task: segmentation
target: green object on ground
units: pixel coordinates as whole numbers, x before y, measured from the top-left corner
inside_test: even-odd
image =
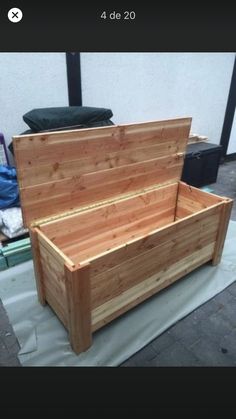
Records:
[[[20,240],[8,244],[1,249],[2,256],[5,258],[7,266],[10,267],[24,262],[32,258],[31,246],[29,237],[25,239]]]
[[[0,271],[4,270],[8,268],[7,262],[4,256],[0,254]]]

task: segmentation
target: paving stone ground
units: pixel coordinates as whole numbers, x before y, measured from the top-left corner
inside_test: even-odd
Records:
[[[236,366],[236,283],[233,284],[215,297],[181,320],[121,365],[125,367],[132,366]],[[216,194],[233,198],[234,203],[231,215],[231,219],[236,221],[236,162],[232,161],[221,165],[219,169],[217,183],[209,185]]]

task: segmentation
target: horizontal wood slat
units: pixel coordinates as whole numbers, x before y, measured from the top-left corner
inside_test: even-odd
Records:
[[[63,309],[60,303],[56,298],[54,292],[52,292],[47,286],[47,301],[50,306],[56,314],[65,327],[68,327],[68,316],[66,312],[64,307]]]
[[[38,164],[36,168],[34,162],[28,162],[28,166],[22,170],[20,174],[22,182],[22,187],[32,186],[59,180],[72,179],[76,172],[76,177],[86,174],[103,171],[126,166],[133,166],[138,169],[140,164],[144,161],[147,161],[164,157],[168,155],[184,152],[184,148],[180,141],[173,141],[150,146],[147,145],[145,148],[140,148],[128,150],[124,150],[114,153],[104,153],[101,148],[93,157],[80,158],[81,156],[76,157],[76,154],[71,156],[71,160],[64,161],[65,155],[61,156],[60,160],[53,165],[50,161],[46,164]]]
[[[167,181],[166,175],[157,176],[156,172],[152,172],[147,175],[140,175],[120,181],[118,181],[108,185],[104,184],[90,189],[78,190],[75,189],[69,193],[67,187],[62,194],[53,195],[53,188],[48,190],[48,185],[46,186],[47,192],[47,196],[40,200],[40,194],[32,201],[31,195],[29,193],[29,202],[26,207],[24,207],[23,213],[33,221],[32,215],[36,221],[39,218],[51,213],[53,207],[55,212],[58,207],[63,211],[70,211],[75,210],[79,207],[91,203],[89,204],[100,202],[110,198],[111,196],[122,197],[122,196],[145,187],[148,187],[154,184],[157,179]],[[168,174],[168,182],[175,183],[180,173],[180,166],[178,167],[169,169]],[[22,190],[21,195],[23,201],[27,201],[28,199]]]
[[[162,240],[153,248],[139,253],[132,258],[128,258],[123,263],[115,265],[113,268],[106,270],[102,273],[94,277],[92,281],[92,307],[95,308],[112,298],[124,292],[128,289],[159,271],[166,269],[171,265],[213,242],[215,242],[218,228],[220,214],[213,216],[208,216],[202,222],[191,225],[191,229],[187,229],[178,236],[173,238],[172,236],[167,237],[166,241]]]
[[[222,202],[222,198],[217,196],[198,189],[183,182],[179,182],[178,195],[176,210],[175,218],[176,220],[181,219],[191,214],[195,213],[218,203]]]
[[[64,266],[64,263],[66,263],[70,266],[74,266],[74,263],[57,247],[37,228],[35,228],[36,233],[37,231],[39,243],[48,251],[53,258],[54,259],[62,266]]]
[[[100,207],[87,210],[79,213],[64,217],[59,220],[52,221],[41,226],[41,231],[57,245],[65,245],[68,241],[70,244],[74,241],[78,241],[78,237],[81,239],[91,234],[94,234],[94,228],[98,234],[104,228],[110,227],[111,228],[116,227],[125,223],[132,222],[136,220],[144,215],[164,207],[168,199],[171,205],[176,202],[176,199],[178,184],[174,183],[160,188],[131,197],[114,202],[111,204],[105,204]]]
[[[161,244],[172,240],[173,243],[184,235],[190,235],[199,230],[201,225],[203,228],[207,227],[210,220],[217,225],[220,216],[221,206],[220,204],[212,208],[210,208],[201,212],[201,213],[190,216],[185,220],[178,221],[168,226],[164,225],[161,229],[155,230],[149,234],[144,236],[143,238],[137,239],[129,243],[124,243],[118,248],[113,251],[102,254],[90,261],[90,267],[91,277],[98,275],[124,262],[128,259],[136,257],[156,247]]]
[[[173,264],[170,264],[168,268],[161,271],[157,272],[149,278],[126,290],[125,292],[106,302],[92,311],[92,332],[103,326],[130,309],[169,285],[208,261],[212,258],[215,243],[212,243],[198,250],[177,262]]]
[[[65,284],[64,263],[60,263],[58,259],[55,258],[55,252],[50,252],[49,249],[44,246],[42,239],[39,243],[39,249],[40,253],[43,276],[45,297],[46,301],[49,303],[60,319],[64,325],[67,325],[67,303],[65,289]]]
[[[24,223],[28,227],[32,221],[45,217],[53,216],[62,212],[73,210],[83,205],[87,205],[115,197],[119,197],[130,192],[138,191],[146,187],[176,182],[181,178],[183,158],[190,131],[191,117],[166,121],[160,121],[120,126],[105,127],[93,129],[37,134],[14,137],[14,147]]]
[[[89,174],[65,180],[46,184],[32,187],[22,188],[21,192],[21,196],[23,200],[27,201],[29,208],[37,209],[35,202],[40,199],[41,205],[49,207],[52,206],[52,202],[51,195],[55,199],[57,203],[62,203],[68,195],[68,189],[71,189],[70,197],[72,202],[76,199],[78,204],[85,205],[93,189],[94,194],[91,198],[91,203],[98,199],[102,200],[107,188],[109,193],[116,190],[120,190],[123,194],[134,188],[139,188],[139,184],[143,186],[151,186],[155,180],[159,180],[164,183],[170,180],[177,181],[182,169],[183,157],[172,157],[168,158],[161,158],[161,159],[143,163],[137,168],[132,165],[121,168],[106,170],[102,172]],[[65,202],[66,206],[70,206],[70,202]]]
[[[138,221],[124,225],[100,235],[96,236],[80,244],[67,245],[64,249],[65,254],[68,254],[71,259],[73,259],[75,264],[95,256],[97,254],[113,249],[121,244],[133,239],[149,233],[155,229],[173,222],[174,217],[175,207],[173,206],[159,213],[155,213]]]

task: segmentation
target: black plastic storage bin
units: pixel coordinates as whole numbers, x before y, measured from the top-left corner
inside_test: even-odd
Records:
[[[198,143],[189,144],[187,147],[182,176],[181,180],[189,184],[194,186],[199,187],[216,182],[220,160],[221,154],[221,146],[206,142],[200,142]]]

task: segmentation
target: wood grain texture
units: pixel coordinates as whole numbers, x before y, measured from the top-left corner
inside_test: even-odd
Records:
[[[222,255],[225,239],[227,232],[231,212],[233,204],[233,200],[228,198],[227,200],[227,197],[225,201],[223,204],[221,209],[220,222],[216,241],[216,245],[214,250],[214,254],[212,262],[213,265],[216,265],[220,262]]]
[[[92,341],[91,318],[91,292],[90,285],[89,264],[74,269],[66,265],[65,264],[66,285],[66,291],[68,307],[68,324],[70,340],[73,350],[77,353],[83,352],[91,346]]]
[[[106,251],[102,253],[97,252],[95,256],[86,260],[86,262],[90,262],[91,277],[95,276],[108,269],[128,259],[129,258],[137,256],[145,251],[149,250],[166,241],[171,237],[174,240],[181,236],[181,234],[187,233],[192,231],[193,225],[197,226],[205,221],[206,216],[215,217],[219,216],[221,204],[220,203],[211,208],[203,210],[197,214],[190,215],[184,220],[179,220],[175,222],[171,222],[168,226],[165,222],[164,225],[151,230],[149,233],[145,232],[140,237],[124,241],[118,247]]]
[[[175,218],[176,220],[184,218],[189,215],[196,213],[201,210],[210,206],[218,203],[223,202],[224,198],[218,196],[196,188],[187,184],[183,182],[179,182],[179,185],[177,202]]]
[[[211,259],[213,265],[220,262],[232,204],[232,200],[214,195],[180,182],[185,150],[189,135],[191,118],[148,122],[140,124],[19,136],[14,138],[14,146],[24,222],[28,226],[35,220],[45,217],[49,218],[31,230],[31,236],[39,299],[43,303],[48,302],[67,329],[73,350],[79,354],[91,346],[93,332],[120,315]],[[50,216],[59,218],[51,220]]]
[[[41,268],[42,266],[44,292],[45,294],[45,299],[50,305],[57,315],[63,324],[67,327],[68,322],[67,309],[67,302],[66,297],[65,286],[64,259],[59,256],[48,244],[43,238],[44,237],[38,235],[39,240],[38,241],[39,245]]]
[[[68,330],[72,347],[76,353],[81,353],[90,347],[92,340],[92,332],[96,330],[139,303],[207,261],[212,260],[218,245],[217,240],[221,241],[221,247],[224,240],[223,233],[218,233],[222,217],[222,208],[225,204],[226,199],[193,189],[185,184],[174,183],[134,196],[82,212],[57,221],[48,222],[39,229],[35,228],[37,232],[44,278],[46,299]],[[177,198],[184,206],[188,205],[191,211],[184,219],[174,220]],[[182,201],[177,195],[178,191],[182,196]],[[70,266],[65,266],[67,260]]]
[[[53,259],[57,260],[60,264],[65,263],[69,264],[68,265],[73,267],[75,265],[74,264],[58,247],[54,245],[54,243],[38,228],[34,228],[35,232],[37,232],[38,239],[39,243],[43,245],[51,255]]]
[[[29,231],[31,242],[31,246],[33,258],[35,277],[36,281],[37,293],[39,301],[42,305],[46,305],[46,298],[44,281],[43,274],[41,255],[40,253],[38,237],[37,231],[34,230],[36,229],[29,229]]]
[[[211,209],[207,210],[205,216],[202,220],[194,222],[193,219],[190,226],[180,228],[176,234],[171,233],[171,227],[166,227],[166,237],[158,240],[158,231],[156,234],[156,246],[152,248],[144,248],[142,252],[140,251],[130,257],[131,252],[128,251],[129,245],[127,245],[126,259],[122,262],[118,264],[119,256],[116,257],[116,251],[113,252],[113,259],[118,261],[112,268],[104,269],[100,274],[93,276],[91,271],[92,309],[101,305],[119,295],[125,292],[130,288],[145,280],[147,278],[155,274],[155,272],[164,271],[182,259],[192,254],[196,251],[214,242],[215,244],[220,218],[220,208],[216,208],[219,210],[214,214]],[[91,263],[91,267],[96,268],[96,259]],[[182,227],[180,223],[179,227]],[[168,235],[168,229],[170,230]]]
[[[143,217],[153,214],[155,211],[160,212],[175,205],[178,183],[163,187],[131,197],[125,199],[121,199],[115,202],[109,204],[105,204],[97,208],[89,209],[85,211],[62,218],[59,220],[52,221],[41,226],[40,229],[55,245],[64,247],[68,244],[78,243],[78,236],[80,242],[94,235],[95,230],[97,235],[111,229],[139,220]]]
[[[157,272],[149,278],[128,289],[123,293],[106,302],[92,311],[92,331],[95,331],[127,311],[174,282],[195,269],[208,261],[212,258],[215,243],[212,243],[199,250],[197,250],[188,256],[182,259],[174,264],[170,264],[165,270]]]
[[[159,189],[135,198],[128,199],[124,202],[120,201],[115,204],[105,206],[102,208],[89,211],[89,214],[82,213],[74,218],[73,224],[69,219],[69,227],[63,222],[63,227],[60,235],[60,231],[51,230],[51,224],[45,228],[50,227],[50,232],[56,234],[54,243],[59,246],[66,255],[76,264],[88,258],[115,247],[140,235],[146,234],[154,229],[172,222],[174,219],[177,185],[166,186],[166,190]],[[57,222],[57,228],[61,225]]]
[[[173,120],[150,122],[137,124],[70,131],[38,134],[14,137],[13,141],[24,223],[28,227],[32,221],[78,208],[78,207],[118,196],[157,184],[173,183],[179,180],[182,172],[183,158],[190,131],[191,118],[185,118]]]
[[[65,307],[62,306],[60,302],[60,301],[57,300],[53,291],[49,288],[47,288],[47,301],[51,308],[54,312],[63,325],[67,328],[68,328],[68,318],[66,313],[65,312]]]
[[[73,259],[75,264],[79,263],[82,261],[93,258],[100,254],[111,250],[136,238],[143,237],[159,227],[172,223],[174,214],[174,206],[160,213],[155,214],[140,220],[109,231],[85,241],[80,244],[76,243],[72,246],[65,247],[65,252]]]

